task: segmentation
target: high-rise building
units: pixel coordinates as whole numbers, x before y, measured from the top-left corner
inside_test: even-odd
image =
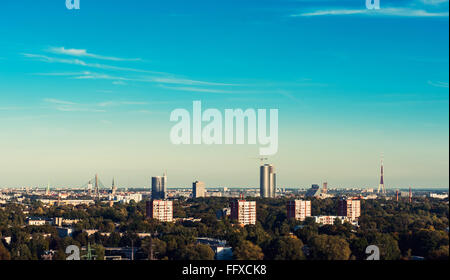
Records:
[[[87,187],[88,195],[91,196],[92,192],[93,186],[91,182],[92,181],[89,181]]]
[[[99,187],[99,183],[98,174],[96,174],[95,177],[95,196],[96,200],[99,200],[100,198]]]
[[[306,217],[310,217],[311,215],[311,201],[298,200],[294,200],[292,201],[288,201],[287,204],[287,218],[289,219],[294,218],[295,220],[304,221]]]
[[[260,166],[260,196],[264,198],[275,198],[276,192],[276,175],[274,171],[274,166],[270,164],[265,164]]]
[[[161,176],[152,177],[152,191],[151,198],[154,199],[165,199],[166,197],[166,191],[167,177],[165,173],[163,174],[165,175]]]
[[[173,220],[173,203],[172,201],[162,200],[152,200],[146,202],[146,216],[149,218],[155,219],[164,222],[172,222]]]
[[[345,216],[352,220],[352,221],[357,220],[360,216],[361,212],[360,207],[360,200],[349,198],[345,198],[347,199],[342,199],[338,201],[338,216]]]
[[[328,183],[326,182],[324,182],[323,185],[322,192],[323,194],[327,194],[327,187]]]
[[[193,198],[205,197],[205,183],[200,181],[197,181],[193,182],[193,193],[192,191]]]
[[[256,224],[256,201],[235,200],[231,204],[231,218],[238,221],[242,226],[248,225],[252,225]]]

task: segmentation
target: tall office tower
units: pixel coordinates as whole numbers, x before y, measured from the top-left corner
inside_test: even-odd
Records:
[[[342,199],[338,201],[338,216],[345,216],[352,220],[353,221],[360,217],[361,212],[360,207],[360,200],[349,198],[345,199]]]
[[[274,198],[276,194],[276,175],[274,171],[274,166],[270,164],[265,164],[260,166],[260,196],[264,198]]]
[[[247,201],[240,199],[236,200],[231,203],[231,218],[238,221],[238,223],[242,225],[242,226],[249,225],[255,225],[256,223],[256,201]]]
[[[46,190],[45,195],[50,195],[50,186],[48,183]]]
[[[115,187],[115,182],[113,177],[111,191],[112,196],[115,196],[117,189],[116,185]]]
[[[95,194],[96,200],[99,200],[99,189],[98,178],[98,174],[96,174],[95,177]]]
[[[164,198],[166,198],[166,194],[167,182],[167,175],[165,171],[162,177],[162,187],[164,194]]]
[[[327,194],[327,187],[328,183],[326,182],[324,182],[323,185],[322,193],[325,194]]]
[[[287,218],[289,219],[294,218],[295,220],[304,221],[306,217],[310,217],[311,215],[311,201],[298,200],[294,200],[292,201],[288,201],[287,204]]]
[[[205,183],[200,181],[196,181],[194,182],[193,183],[193,190],[192,195],[193,193],[193,198],[205,197]]]
[[[160,176],[152,177],[152,196],[151,194],[152,199],[165,199],[166,197],[166,191],[167,177],[165,173],[163,176]]]
[[[383,165],[383,161],[381,161],[381,172],[380,181],[378,189],[378,193],[380,193],[385,194],[386,192],[384,184],[384,174]]]
[[[164,222],[172,222],[173,220],[173,203],[172,201],[162,200],[152,200],[146,202],[146,216],[149,218],[155,219]]]

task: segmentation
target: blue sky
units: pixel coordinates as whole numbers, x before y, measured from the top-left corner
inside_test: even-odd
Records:
[[[323,0],[193,1],[81,0],[81,10],[67,10],[63,0],[35,1],[5,0],[0,11],[0,145],[0,186],[46,185],[48,181],[57,186],[75,186],[85,183],[96,171],[106,183],[114,176],[119,185],[148,186],[150,176],[168,172],[170,186],[185,186],[202,179],[209,186],[258,186],[258,145],[173,146],[169,141],[170,112],[177,108],[191,109],[193,100],[201,100],[204,108],[279,108],[279,152],[269,160],[277,167],[279,185],[288,187],[307,186],[327,180],[330,186],[342,187],[355,186],[373,187],[377,185],[380,157],[384,153],[386,183],[390,189],[411,186],[448,187],[449,150],[448,35],[448,0],[381,0],[381,10],[366,10],[364,0]]]

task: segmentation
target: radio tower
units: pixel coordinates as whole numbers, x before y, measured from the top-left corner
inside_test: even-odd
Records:
[[[386,192],[384,184],[384,178],[383,163],[383,159],[381,162],[381,172],[380,181],[378,189],[378,193],[380,193],[385,194]]]

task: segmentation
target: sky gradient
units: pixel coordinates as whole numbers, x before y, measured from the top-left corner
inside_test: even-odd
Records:
[[[194,180],[205,181],[208,187],[219,186],[245,187],[259,186],[258,145],[172,145],[169,138],[171,111],[178,108],[192,109],[192,101],[201,100],[204,108],[250,108],[279,109],[279,152],[268,160],[276,166],[278,187],[306,187],[327,180],[330,187],[376,187],[378,183],[380,158],[384,154],[386,188],[419,187],[449,187],[449,73],[448,0],[381,0],[381,10],[366,10],[364,0],[313,0],[193,1],[81,0],[81,10],[67,10],[64,0],[34,1],[5,0],[0,12],[0,187],[27,186],[80,186],[96,173],[108,185],[114,175],[118,186],[141,187],[150,185],[150,177],[168,172],[168,186],[190,186]]]

